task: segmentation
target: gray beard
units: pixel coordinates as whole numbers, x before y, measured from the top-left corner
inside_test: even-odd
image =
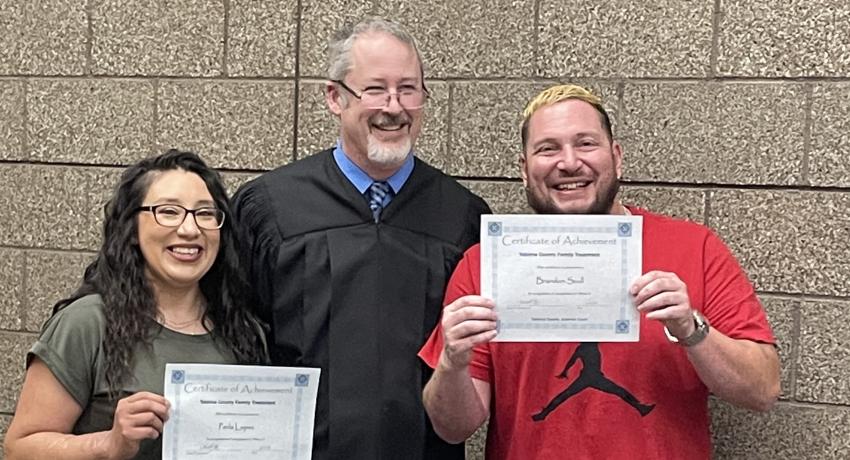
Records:
[[[379,142],[370,134],[367,139],[367,158],[373,163],[382,167],[393,167],[400,166],[405,160],[412,147],[409,136],[400,144],[386,145]]]

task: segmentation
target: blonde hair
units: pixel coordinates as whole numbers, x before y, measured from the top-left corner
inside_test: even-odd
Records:
[[[575,99],[583,101],[593,106],[600,115],[600,121],[610,140],[614,139],[609,116],[603,106],[603,102],[601,98],[585,88],[577,85],[567,84],[561,84],[546,89],[533,98],[527,105],[523,112],[523,119],[521,127],[522,145],[524,151],[527,142],[528,128],[529,121],[532,115],[541,108],[566,100]]]

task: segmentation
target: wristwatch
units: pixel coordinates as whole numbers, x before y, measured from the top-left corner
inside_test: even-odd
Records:
[[[669,341],[685,347],[693,346],[701,342],[708,335],[710,328],[708,321],[698,311],[694,310],[692,312],[694,320],[695,330],[690,336],[681,339],[674,336],[670,333],[666,326],[664,327],[664,331]]]

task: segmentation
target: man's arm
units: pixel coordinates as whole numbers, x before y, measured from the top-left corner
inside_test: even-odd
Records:
[[[765,411],[771,408],[780,394],[779,371],[779,358],[774,346],[743,339],[733,339],[715,329],[711,329],[703,341],[687,348],[687,354],[701,380],[713,394],[733,404],[753,410]],[[686,285],[675,273],[652,271],[641,276],[632,286],[630,292],[639,311],[646,312],[646,319],[662,321],[672,335],[680,339],[690,336],[695,330],[694,320]]]
[[[436,433],[448,443],[459,443],[464,441],[476,431],[488,417],[491,395],[489,383],[471,377],[468,369],[475,346],[488,342],[496,336],[496,317],[491,300],[478,296],[465,296],[459,298],[444,308],[441,323],[444,346],[434,373],[423,391],[423,401]]]

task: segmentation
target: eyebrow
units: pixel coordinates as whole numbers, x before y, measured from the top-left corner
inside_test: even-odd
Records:
[[[154,201],[158,204],[176,204],[183,205],[180,199],[165,197],[167,198],[161,198]],[[214,207],[215,205],[214,200],[200,200],[195,203],[195,207]]]
[[[576,135],[573,136],[577,138],[582,137],[594,137],[605,136],[604,132],[592,131],[585,131],[574,134]]]
[[[606,136],[604,132],[592,131],[583,131],[581,132],[575,133],[567,137],[567,139],[578,139],[584,137],[589,137],[598,138]],[[529,145],[536,146],[547,143],[557,143],[561,142],[562,136],[550,136],[539,140]]]
[[[539,147],[539,146],[547,144],[556,144],[560,142],[555,138],[553,137],[547,137],[542,139],[541,139],[529,145],[533,148]]]
[[[389,83],[387,79],[379,77],[375,78],[370,78],[364,79],[366,87],[367,86],[382,85],[387,86]],[[408,77],[403,77],[399,79],[397,85],[408,84],[421,84],[421,79],[417,76],[412,76]]]

